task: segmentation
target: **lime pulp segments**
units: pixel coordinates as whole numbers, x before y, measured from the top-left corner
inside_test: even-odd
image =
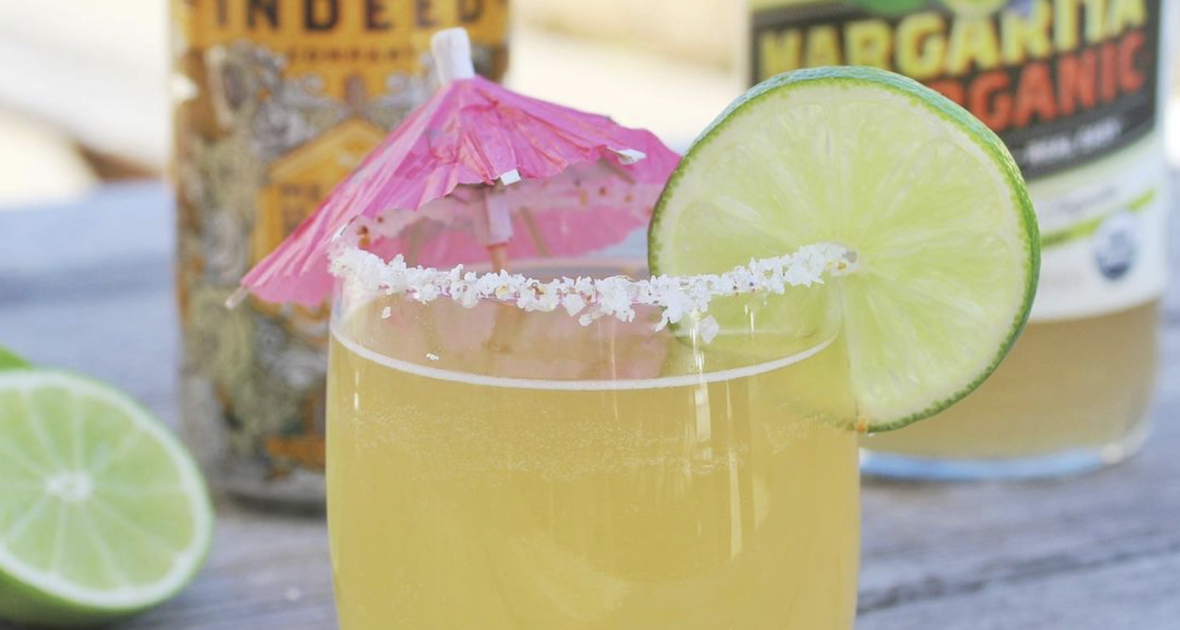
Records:
[[[1036,217],[1017,166],[999,138],[961,107],[910,79],[873,68],[815,68],[781,75],[756,86],[732,104],[697,138],[672,176],[655,210],[649,233],[649,258],[653,274],[718,273],[757,258],[784,255],[808,243],[835,242],[856,251],[858,263],[854,273],[768,299],[756,308],[737,300],[715,302],[710,310],[726,335],[755,330],[761,339],[758,345],[767,355],[793,353],[839,333],[847,343],[850,385],[859,417],[846,419],[864,431],[889,430],[934,414],[971,392],[997,367],[1026,322],[1036,288],[1040,256]]]
[[[131,398],[101,383],[66,372],[30,369],[0,372],[0,616],[24,623],[63,626],[91,625],[137,612],[171,597],[191,580],[207,553],[212,527],[211,509],[205,484],[194,462],[172,434]]]

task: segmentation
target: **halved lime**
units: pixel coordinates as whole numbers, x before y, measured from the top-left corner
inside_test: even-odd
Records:
[[[710,307],[724,334],[712,342],[781,357],[839,333],[845,335],[849,360],[849,379],[860,417],[848,420],[867,432],[893,429],[936,413],[976,388],[998,365],[1027,321],[1039,270],[1038,232],[1032,206],[1017,166],[998,137],[962,108],[912,80],[877,69],[840,67],[804,70],[769,79],[737,99],[694,143],[671,178],[656,207],[649,235],[649,261],[654,274],[718,273],[761,257],[781,256],[809,243],[834,242],[856,251],[858,262],[854,273],[761,301],[725,299]]]
[[[0,372],[0,616],[22,623],[61,626],[89,625],[134,613],[167,599],[188,583],[206,556],[212,527],[211,509],[204,481],[189,455],[166,428],[128,396],[98,382],[66,372],[32,369]]]
[[[24,359],[2,346],[0,346],[0,371],[4,370],[30,367],[30,364]]]

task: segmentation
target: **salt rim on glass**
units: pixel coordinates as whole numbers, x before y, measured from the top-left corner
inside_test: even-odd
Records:
[[[856,253],[838,244],[822,243],[803,246],[793,253],[778,257],[758,259],[723,273],[685,276],[656,276],[649,279],[633,279],[628,276],[560,278],[544,281],[504,271],[479,274],[460,265],[447,270],[407,265],[401,254],[388,262],[377,255],[345,242],[339,242],[331,253],[331,274],[348,283],[348,288],[376,295],[404,295],[423,304],[446,297],[466,308],[473,308],[480,300],[494,300],[515,305],[523,310],[548,312],[561,308],[585,326],[606,315],[625,322],[634,321],[636,305],[650,305],[661,309],[661,319],[653,327],[658,331],[691,315],[707,314],[710,301],[719,297],[749,294],[783,294],[788,287],[823,284],[825,275],[833,277],[851,273],[858,266]],[[708,344],[718,333],[721,327],[710,314],[699,321],[699,335]],[[381,316],[389,317],[388,307]]]

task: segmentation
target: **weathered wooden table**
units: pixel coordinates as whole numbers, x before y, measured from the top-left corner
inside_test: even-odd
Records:
[[[1180,630],[1180,422],[1180,289],[1180,247],[1173,247],[1173,282],[1165,306],[1159,395],[1154,409],[1155,435],[1141,457],[1108,470],[1062,481],[938,485],[868,482],[864,489],[864,533],[859,630]],[[40,363],[82,370],[128,389],[171,423],[177,418],[175,377],[178,347],[172,276],[173,234],[171,204],[163,186],[149,184],[110,188],[73,206],[0,212],[0,342]],[[325,526],[321,518],[262,513],[221,498],[215,543],[209,563],[193,586],[172,602],[119,626],[117,630],[327,630],[335,627]]]

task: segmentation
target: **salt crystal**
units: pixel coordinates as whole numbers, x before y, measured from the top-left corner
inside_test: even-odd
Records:
[[[582,296],[576,293],[572,293],[567,295],[566,295],[561,299],[561,303],[568,315],[573,316],[577,314],[586,307],[586,301]]]
[[[720,331],[720,326],[714,317],[710,315],[701,320],[698,327],[698,331],[701,337],[706,344],[711,342],[717,335]]]

